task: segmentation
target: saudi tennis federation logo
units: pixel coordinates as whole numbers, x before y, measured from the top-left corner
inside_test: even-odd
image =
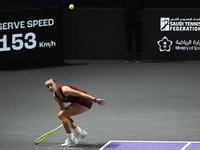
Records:
[[[160,18],[160,30],[163,31],[169,31],[170,27],[169,29],[169,23],[170,19],[167,17],[164,17]]]
[[[165,52],[163,51],[170,52],[171,48],[171,45],[174,43],[170,40],[167,40],[169,39],[165,36],[162,38],[163,39],[156,42],[158,43],[160,52]]]

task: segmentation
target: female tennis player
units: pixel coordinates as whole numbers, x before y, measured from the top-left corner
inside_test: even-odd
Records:
[[[54,94],[54,98],[57,102],[60,107],[61,111],[59,112],[58,116],[62,122],[65,129],[68,137],[65,141],[61,146],[66,146],[68,147],[73,146],[76,144],[87,135],[87,132],[83,130],[78,126],[75,123],[70,117],[76,115],[80,114],[88,110],[92,107],[93,102],[97,103],[101,106],[105,106],[106,102],[104,99],[97,99],[92,96],[89,95],[85,92],[72,86],[68,85],[58,85],[54,78],[48,78],[45,83],[45,84],[49,91],[53,92]],[[71,102],[71,104],[70,105],[66,107],[64,103],[68,103],[66,102]],[[74,131],[76,135],[73,134],[72,130],[74,130]]]

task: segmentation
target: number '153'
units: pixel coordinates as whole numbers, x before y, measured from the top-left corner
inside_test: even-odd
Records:
[[[28,34],[27,32],[24,36],[24,37],[23,39],[23,34],[21,33],[16,34],[12,34],[12,44],[10,48],[7,44],[7,35],[3,35],[3,38],[0,39],[0,44],[1,42],[3,43],[3,47],[0,47],[0,52],[6,51],[10,51],[12,46],[13,51],[14,50],[21,50],[24,46],[27,49],[34,49],[36,47],[37,43],[35,39],[36,39],[36,35],[34,33],[30,32]],[[24,40],[27,42],[22,41]]]

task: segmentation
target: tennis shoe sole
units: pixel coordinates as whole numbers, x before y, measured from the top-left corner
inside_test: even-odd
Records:
[[[81,133],[77,135],[77,141],[79,142],[84,138],[86,137],[88,133],[85,131],[83,129]]]
[[[78,145],[78,140],[77,139],[71,140],[70,141],[68,137],[65,141],[65,143],[61,144],[61,147],[71,147],[76,145],[77,143]]]

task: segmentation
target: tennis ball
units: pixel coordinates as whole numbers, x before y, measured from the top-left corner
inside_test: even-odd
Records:
[[[69,10],[70,8],[71,10],[74,9],[74,5],[72,4],[70,4],[69,6]]]

